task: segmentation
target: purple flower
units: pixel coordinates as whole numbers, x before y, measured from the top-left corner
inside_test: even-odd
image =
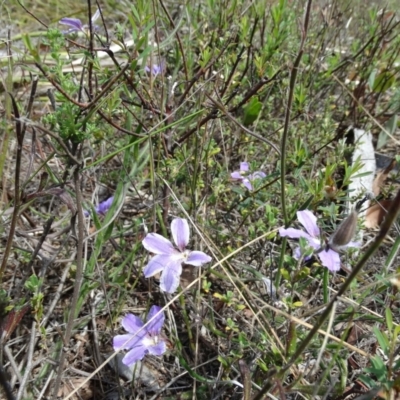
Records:
[[[111,196],[111,197],[104,201],[98,204],[98,205],[95,209],[96,213],[100,215],[105,215],[111,206],[114,199],[114,196]]]
[[[211,257],[200,251],[195,251],[185,250],[189,240],[190,233],[188,223],[186,219],[176,218],[171,222],[171,230],[173,238],[177,248],[168,240],[159,234],[149,232],[143,240],[143,246],[150,252],[155,254],[144,269],[144,274],[146,278],[153,276],[162,270],[160,284],[161,290],[170,293],[175,292],[179,284],[182,271],[182,264],[187,264],[198,267],[211,261]]]
[[[104,216],[107,212],[111,206],[114,199],[114,196],[111,196],[111,197],[104,201],[99,203],[97,207],[95,209],[96,214]],[[85,210],[84,213],[85,217],[87,217],[90,215],[89,211]]]
[[[162,61],[160,64],[146,65],[144,69],[146,71],[144,72],[150,73],[154,76],[156,76],[163,73],[164,69],[164,64]]]
[[[256,171],[253,173],[249,173],[249,164],[246,162],[241,162],[240,165],[240,170],[232,172],[231,174],[231,178],[238,181],[244,185],[248,190],[252,191],[253,187],[252,182],[256,180],[257,179],[261,179],[266,177],[265,173],[261,171]]]
[[[58,22],[61,24],[69,26],[70,28],[68,31],[62,32],[67,34],[69,33],[82,31],[82,32],[86,33],[88,26],[87,24],[83,24],[81,20],[76,18],[63,18]],[[96,12],[92,17],[91,20],[93,26],[94,26],[94,22],[97,20],[100,15],[100,11],[98,8]]]
[[[122,361],[126,366],[131,366],[141,359],[148,353],[153,355],[160,356],[166,352],[166,342],[160,335],[162,327],[164,323],[164,313],[161,307],[152,305],[147,316],[146,324],[138,317],[132,314],[127,314],[122,320],[122,325],[129,334],[118,335],[113,338],[113,347],[115,351],[122,349],[130,350],[124,357]]]
[[[290,228],[286,229],[280,227],[279,232],[282,237],[297,238],[303,237],[307,240],[309,245],[314,249],[317,250],[317,254],[320,259],[321,263],[331,271],[336,271],[340,270],[340,258],[339,253],[321,243],[320,236],[320,232],[315,215],[309,210],[297,211],[297,217],[299,221],[303,226],[307,232],[298,229]],[[349,242],[344,248],[353,247],[359,247],[360,244],[355,242]],[[298,246],[294,253],[295,258],[300,258],[301,254]]]

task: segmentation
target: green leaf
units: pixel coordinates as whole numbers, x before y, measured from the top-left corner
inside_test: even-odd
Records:
[[[387,379],[387,371],[386,367],[381,358],[377,356],[373,356],[370,360],[372,367],[365,368],[364,371],[368,373],[374,374],[379,381],[384,383]]]
[[[292,321],[289,326],[289,330],[287,338],[287,356],[291,356],[295,353],[297,345],[297,339],[296,324]]]
[[[387,335],[383,332],[380,331],[377,327],[373,327],[373,330],[376,337],[385,355],[388,355],[389,351],[389,344]]]
[[[244,109],[243,125],[248,126],[252,124],[258,117],[262,107],[262,103],[255,97],[253,97],[248,104]]]
[[[30,54],[33,58],[36,63],[41,63],[41,60],[38,53],[37,48],[34,47],[30,39],[30,38],[29,34],[23,34],[21,37],[23,42],[25,46],[28,50]]]
[[[398,117],[397,114],[393,114],[393,116],[387,121],[386,122],[384,126],[385,130],[382,130],[379,135],[377,144],[376,148],[377,150],[384,146],[386,144],[388,137],[388,132],[391,136],[394,133],[397,128]]]
[[[374,85],[375,81],[376,75],[378,71],[377,69],[374,69],[371,73],[368,79],[368,84],[371,90],[373,90]]]
[[[370,377],[365,375],[362,375],[358,377],[359,380],[370,388],[372,388],[377,387],[377,383],[371,378]]]
[[[26,289],[30,290],[31,292],[35,292],[39,286],[41,282],[41,280],[36,276],[38,275],[31,275],[26,281],[24,285]]]
[[[385,312],[386,316],[386,321],[389,333],[390,331],[390,334],[393,330],[393,320],[392,313],[390,309],[391,308],[386,308]]]
[[[340,371],[340,384],[341,392],[343,393],[345,390],[347,384],[348,374],[348,360],[344,358],[339,357],[338,356],[337,361]]]
[[[285,280],[290,281],[290,276],[289,272],[285,269],[282,268],[281,271],[281,275]]]
[[[382,72],[378,75],[376,76],[372,89],[375,92],[381,93],[386,91],[391,87],[392,87],[395,82],[395,77],[393,74],[386,71],[387,72]]]
[[[394,329],[393,338],[397,338],[400,334],[400,326],[398,325],[396,325]]]

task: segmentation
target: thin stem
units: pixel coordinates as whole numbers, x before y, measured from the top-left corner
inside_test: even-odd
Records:
[[[324,267],[323,274],[323,297],[324,303],[328,303],[329,301],[329,271],[328,269]]]
[[[186,82],[190,81],[189,80],[189,78],[187,64],[184,49],[178,31],[175,34],[180,51],[182,56],[182,60],[183,66]],[[173,20],[173,19],[169,13],[162,0],[160,0],[160,4],[168,19],[174,31],[176,31],[176,26]]]
[[[77,236],[77,246],[76,267],[76,271],[74,289],[70,306],[70,310],[64,336],[64,342],[66,346],[68,346],[71,338],[75,320],[83,279],[83,258],[84,222],[82,206],[82,195],[80,185],[81,185],[80,178],[80,171],[77,167],[74,172],[74,183],[76,195],[78,227]],[[63,369],[66,357],[66,352],[62,346],[57,375],[53,390],[53,394],[52,398],[55,400],[61,383],[63,373]]]
[[[280,173],[281,191],[281,203],[282,211],[285,227],[287,227],[290,219],[287,213],[286,202],[286,149],[289,136],[290,124],[291,118],[290,118],[295,86],[299,65],[303,54],[303,50],[307,34],[310,16],[310,13],[312,0],[308,0],[306,8],[301,41],[299,51],[290,74],[290,78],[289,91],[285,115],[284,126],[281,143]],[[280,272],[283,267],[284,258],[282,255],[285,251],[287,240],[282,240],[282,252],[279,260],[278,271],[275,281],[278,287],[280,283]]]
[[[5,164],[7,157],[9,145],[9,141],[12,130],[11,126],[6,122],[3,136],[1,144],[0,159],[0,175],[3,180],[2,184],[5,189],[7,186],[7,174],[3,173]],[[5,80],[5,84],[4,91],[11,93],[13,86],[13,60],[11,46],[11,42],[10,31],[8,31],[7,46],[7,76]],[[4,100],[5,106],[5,121],[10,121],[12,112],[12,103],[10,97],[6,96]],[[6,197],[6,192],[7,191],[3,190],[2,197],[2,202],[5,203]]]
[[[282,212],[286,228],[290,218],[287,216],[285,186],[286,174],[286,150],[290,127],[290,118],[295,86],[299,65],[303,54],[303,50],[307,34],[312,0],[307,2],[302,35],[299,51],[290,74],[290,80],[288,97],[285,115],[284,126],[281,144],[281,161],[280,165],[281,169],[281,200]]]

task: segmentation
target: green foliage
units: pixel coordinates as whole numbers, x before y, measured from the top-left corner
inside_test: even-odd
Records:
[[[244,109],[243,125],[248,126],[254,123],[257,119],[260,113],[262,107],[262,103],[258,101],[257,97],[253,97],[248,104]]]
[[[26,289],[32,293],[31,304],[36,321],[37,321],[39,325],[43,315],[43,308],[44,294],[40,291],[43,284],[43,279],[36,276],[38,275],[32,275],[26,280],[25,285]]]

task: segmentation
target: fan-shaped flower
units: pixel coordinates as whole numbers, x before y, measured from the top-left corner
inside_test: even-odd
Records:
[[[114,199],[114,196],[111,196],[111,197],[104,201],[99,203],[97,207],[95,209],[96,214],[104,216],[107,212],[111,206]],[[89,211],[85,210],[84,209],[84,213],[85,217],[88,217],[90,215]]]
[[[266,177],[265,173],[261,171],[256,171],[253,173],[249,173],[249,164],[246,162],[241,162],[240,165],[240,170],[232,172],[231,174],[231,178],[238,181],[244,185],[249,191],[253,191],[253,187],[252,182],[253,182],[257,179],[261,179]]]
[[[147,316],[146,324],[138,317],[132,314],[127,314],[122,320],[122,325],[129,334],[118,335],[113,338],[113,346],[115,351],[123,349],[130,350],[124,357],[122,361],[126,366],[131,366],[141,359],[148,353],[159,356],[165,353],[166,349],[166,343],[161,334],[161,330],[164,323],[164,314],[161,307],[157,306],[152,306]]]
[[[162,61],[158,64],[146,65],[144,69],[146,73],[150,73],[155,77],[158,75],[163,73],[165,68],[164,68],[165,66],[163,61]]]
[[[80,31],[85,33],[88,29],[88,24],[83,24],[81,20],[77,18],[63,18],[58,22],[61,24],[69,26],[70,28],[68,31],[62,32],[68,34],[74,32],[78,32]],[[96,12],[91,18],[92,26],[94,26],[94,22],[97,20],[100,15],[100,11],[98,8]]]
[[[169,240],[156,233],[151,233],[147,234],[142,243],[146,250],[156,255],[149,261],[143,272],[146,278],[153,276],[162,271],[160,283],[160,288],[164,291],[170,293],[174,293],[179,285],[182,269],[182,264],[186,264],[199,267],[211,261],[211,257],[200,251],[192,251],[185,249],[189,242],[190,231],[188,223],[186,219],[176,218],[171,222],[171,231],[176,248]]]
[[[317,222],[316,216],[309,210],[297,211],[297,217],[299,221],[303,226],[305,228],[306,232],[302,230],[293,228],[280,228],[279,232],[282,237],[296,238],[297,239],[301,237],[305,238],[310,246],[314,249],[322,264],[332,272],[340,270],[340,266],[341,266],[339,253],[324,244],[321,244],[320,231]],[[360,247],[359,243],[349,241],[343,248]],[[298,259],[301,255],[300,251],[300,247],[297,247],[294,252],[294,256]]]

